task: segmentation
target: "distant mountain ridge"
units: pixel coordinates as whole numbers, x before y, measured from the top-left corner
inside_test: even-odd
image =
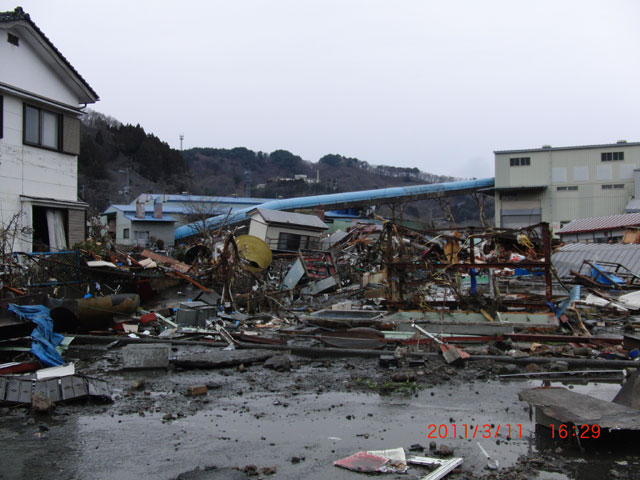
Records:
[[[244,147],[228,148],[193,148],[181,151],[170,148],[167,143],[148,133],[139,125],[124,125],[112,117],[91,110],[83,118],[79,166],[79,195],[97,211],[102,211],[111,203],[127,203],[141,193],[187,193],[195,195],[229,196],[233,195],[267,198],[291,197],[452,181],[454,177],[435,175],[412,168],[372,165],[365,161],[336,154],[327,154],[314,164],[286,150],[276,150],[270,153],[253,151]],[[405,210],[409,217],[416,219],[433,218],[433,210],[426,216],[423,210],[412,204]],[[461,197],[453,201],[452,209],[470,218],[470,208],[462,208]]]

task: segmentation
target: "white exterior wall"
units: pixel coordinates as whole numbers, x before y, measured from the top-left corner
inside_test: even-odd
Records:
[[[116,236],[115,240],[117,244],[124,245],[131,245],[131,220],[130,220],[124,216],[123,212],[116,210]],[[128,228],[130,232],[130,235],[128,239],[123,238],[123,232],[125,228]]]
[[[496,216],[496,225],[500,226],[501,209],[534,208],[525,206],[526,203],[539,202],[542,213],[541,220],[552,225],[554,232],[573,219],[624,213],[625,206],[635,193],[633,170],[640,165],[640,146],[621,143],[608,146],[604,148],[582,148],[528,152],[497,153],[495,157],[496,177],[495,188],[547,185],[546,190],[534,193],[502,192],[495,196]],[[624,152],[624,161],[601,161],[602,152]],[[530,157],[531,166],[510,166],[510,158]],[[624,184],[622,189],[602,189],[602,184]],[[577,186],[579,190],[558,190],[558,187]],[[520,202],[521,208],[515,205]]]
[[[0,222],[5,224],[16,214],[22,210],[22,226],[31,226],[31,211],[30,204],[22,204],[20,199],[21,195],[77,202],[77,160],[76,156],[22,144],[23,114],[23,100],[3,93],[3,136],[0,140]],[[31,240],[24,236],[19,243],[13,248],[20,251],[31,251]]]
[[[140,232],[148,231],[150,239],[150,247],[153,243],[153,238],[163,240],[166,248],[173,247],[174,243],[175,231],[174,224],[170,222],[143,222],[135,221],[137,222],[132,222],[130,244],[135,245],[136,243],[135,232],[139,231]]]
[[[280,233],[285,233],[294,234],[302,236],[307,236],[311,239],[319,239],[323,237],[323,232],[314,231],[307,230],[302,227],[291,226],[269,225],[265,224],[261,216],[257,215],[251,219],[249,229],[249,234],[257,237],[263,240],[272,248],[278,243]],[[259,216],[259,220],[255,218]]]
[[[141,232],[148,231],[150,237],[163,240],[167,248],[172,247],[175,242],[175,228],[173,222],[143,221],[133,221],[126,217],[122,211],[116,209],[116,235],[115,240],[118,245],[129,246],[136,245],[136,236],[135,232]],[[128,227],[129,231],[129,238],[124,238],[123,233]],[[103,223],[106,223],[106,216],[103,216]]]
[[[257,237],[263,240],[265,240],[267,236],[267,231],[268,229],[266,224],[259,221],[254,218],[252,218],[250,222],[249,229],[249,235]]]
[[[5,225],[17,214],[21,214],[21,227],[32,227],[32,214],[31,203],[27,200],[21,200],[20,195],[57,200],[77,202],[77,156],[23,144],[23,125],[24,103],[69,116],[73,110],[77,110],[80,103],[81,88],[77,77],[68,74],[69,70],[34,30],[21,24],[0,24],[0,83],[35,98],[23,98],[21,93],[16,94],[0,88],[3,99],[3,129],[0,141],[0,223]],[[14,250],[30,252],[32,248],[31,235],[23,235],[13,246]],[[7,31],[19,37],[19,47],[7,42]],[[57,105],[64,105],[64,109],[52,105]]]
[[[0,43],[0,57],[4,66],[10,65],[12,68],[0,68],[0,82],[77,108],[78,104],[78,98],[58,74],[53,71],[51,67],[59,65],[50,56],[44,57],[39,55],[29,42],[40,42],[25,28],[0,28],[2,35]],[[20,39],[19,46],[15,46],[7,41],[7,32],[14,34]]]

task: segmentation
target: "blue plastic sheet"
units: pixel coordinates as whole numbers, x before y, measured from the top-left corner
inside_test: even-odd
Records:
[[[606,272],[603,268],[598,265],[594,263],[591,271],[591,275],[594,280],[599,283],[605,285],[612,285],[617,284],[622,285],[626,282],[624,280],[609,272]]]
[[[476,278],[479,274],[479,272],[472,268],[469,272],[470,276],[471,284],[471,289],[470,293],[472,294],[476,294],[477,290],[477,280]]]
[[[29,305],[25,306],[13,304],[9,304],[8,310],[16,314],[20,319],[27,320],[36,324],[36,328],[31,332],[32,342],[31,352],[46,366],[54,366],[63,365],[65,362],[55,348],[65,339],[62,335],[53,332],[53,322],[50,315],[50,309],[41,305]]]

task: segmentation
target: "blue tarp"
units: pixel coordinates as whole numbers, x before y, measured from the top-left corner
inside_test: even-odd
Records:
[[[21,319],[30,321],[36,324],[36,328],[31,332],[32,342],[31,352],[46,366],[54,366],[63,365],[65,362],[55,348],[65,339],[62,335],[53,332],[53,322],[50,315],[50,309],[42,305],[24,306],[9,303],[8,310],[16,314]]]

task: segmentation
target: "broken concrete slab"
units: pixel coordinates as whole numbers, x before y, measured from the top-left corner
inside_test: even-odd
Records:
[[[237,366],[241,364],[245,366],[250,365],[254,363],[263,362],[276,355],[277,352],[258,349],[243,349],[241,350],[213,350],[201,353],[191,354],[179,356],[171,360],[171,363],[182,368],[201,368],[205,369],[210,368],[225,368]]]
[[[622,387],[613,400],[614,403],[627,406],[640,411],[640,369],[637,369],[629,375]]]
[[[122,350],[123,367],[126,369],[144,369],[167,368],[169,365],[169,345],[165,344],[132,344],[124,346]]]
[[[640,411],[623,405],[598,399],[587,395],[577,393],[561,387],[541,387],[521,391],[519,395],[520,400],[525,401],[536,408],[536,422],[540,425],[550,428],[553,424],[557,433],[560,425],[576,427],[575,433],[579,433],[578,428],[583,426],[598,427],[596,431],[584,438],[600,438],[600,432],[616,432],[629,431],[640,432]],[[574,433],[570,431],[570,435]]]

